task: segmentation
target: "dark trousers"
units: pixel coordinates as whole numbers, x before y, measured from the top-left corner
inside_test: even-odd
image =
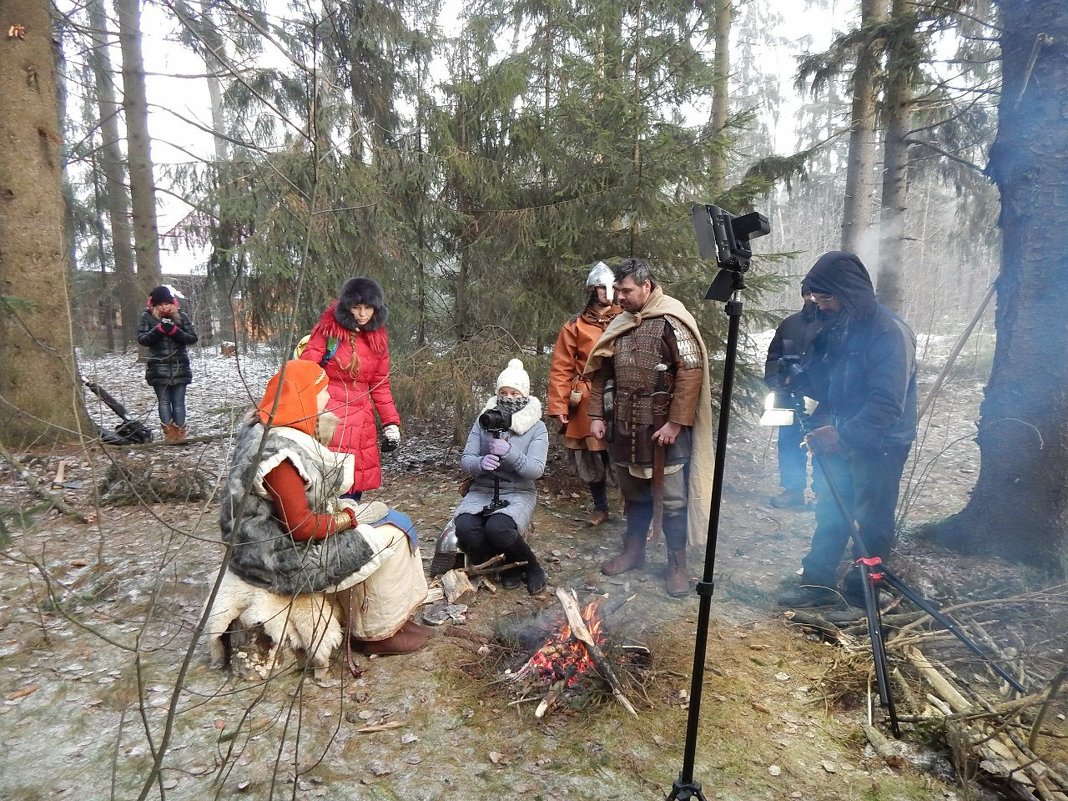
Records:
[[[186,422],[186,410],[185,406],[186,384],[178,384],[174,385],[153,385],[157,399],[159,416],[161,423],[166,424],[173,423],[183,427]]]
[[[800,446],[804,436],[799,425],[795,424],[790,426],[779,426],[778,431],[777,451],[780,479],[780,485],[782,489],[790,492],[803,493],[807,485],[808,452]]]
[[[820,460],[845,503],[847,513],[859,523],[860,537],[869,552],[863,553],[857,538],[853,538],[853,559],[863,556],[878,556],[887,561],[894,540],[896,508],[901,477],[910,448],[897,447],[889,450],[823,455]],[[809,553],[803,560],[802,584],[836,587],[837,570],[853,531],[852,521],[842,513],[828,487],[824,471],[819,464],[814,466],[813,484],[816,497],[815,510],[816,526]],[[860,578],[856,571],[850,571],[845,578],[846,593],[860,591]]]
[[[663,509],[662,528],[666,545],[671,550],[686,549],[688,525],[688,480],[689,470],[688,466],[664,476]],[[631,475],[626,464],[616,463],[615,467],[617,483],[624,499],[627,524],[627,536],[646,536],[653,519],[654,504],[651,480]]]
[[[486,515],[465,513],[456,516],[455,525],[457,539],[464,552],[479,563],[499,554],[505,553],[520,539],[516,522],[508,514],[496,513]]]

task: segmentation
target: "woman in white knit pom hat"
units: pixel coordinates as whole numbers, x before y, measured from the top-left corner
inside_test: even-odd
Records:
[[[537,499],[536,480],[543,474],[548,450],[548,432],[542,420],[542,406],[538,399],[530,395],[530,379],[520,359],[512,359],[497,378],[495,395],[488,400],[471,428],[461,460],[461,470],[473,480],[470,489],[454,513],[457,541],[473,563],[480,563],[502,553],[510,561],[526,561],[527,567],[504,572],[501,583],[507,588],[517,587],[524,579],[529,593],[536,594],[546,587],[546,575],[523,535],[531,523]]]

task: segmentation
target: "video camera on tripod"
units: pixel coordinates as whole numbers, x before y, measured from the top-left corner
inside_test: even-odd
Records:
[[[700,255],[704,259],[715,259],[720,270],[705,295],[705,299],[727,302],[735,290],[738,277],[749,269],[752,257],[750,240],[770,233],[770,224],[765,216],[755,211],[741,216],[736,216],[718,206],[707,204],[693,204],[691,209],[693,225]]]

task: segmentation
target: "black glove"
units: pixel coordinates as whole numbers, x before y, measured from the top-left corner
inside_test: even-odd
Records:
[[[178,329],[178,327],[174,320],[169,318],[165,318],[161,320],[162,332],[168,336],[174,336]]]

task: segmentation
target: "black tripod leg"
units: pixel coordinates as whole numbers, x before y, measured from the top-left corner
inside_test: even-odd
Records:
[[[929,615],[960,641],[972,653],[982,658],[993,671],[1010,685],[1013,689],[1022,694],[1026,692],[1025,688],[1013,677],[999,665],[979,646],[972,640],[951,620],[947,617],[930,602],[888,570],[884,570],[884,578],[888,584]]]
[[[879,604],[877,582],[882,577],[872,573],[871,567],[862,560],[856,562],[856,568],[861,572],[868,630],[870,638],[877,684],[880,700],[887,710],[893,735],[899,738],[901,734],[897,717],[895,704],[889,684],[889,679],[885,654],[884,635]]]

